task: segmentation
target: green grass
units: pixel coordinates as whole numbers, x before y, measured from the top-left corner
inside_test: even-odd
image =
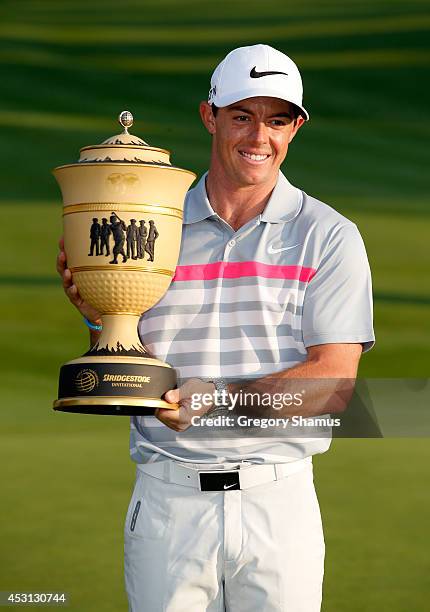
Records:
[[[153,144],[172,150],[174,163],[201,173],[207,167],[210,142],[198,119],[197,106],[207,93],[211,68],[235,45],[266,41],[289,53],[303,68],[305,103],[312,117],[293,143],[284,169],[291,181],[346,214],[358,224],[367,246],[374,281],[376,347],[361,360],[361,377],[428,377],[430,336],[428,316],[430,302],[428,237],[430,228],[427,151],[430,93],[426,70],[430,55],[428,40],[430,13],[428,0],[393,0],[286,3],[272,0],[262,3],[243,0],[213,2],[192,0],[104,1],[5,0],[0,7],[0,149],[2,248],[0,279],[2,403],[0,458],[2,474],[0,589],[39,590],[46,588],[69,591],[72,612],[127,610],[122,579],[122,525],[133,480],[133,468],[128,458],[128,420],[54,413],[50,407],[55,397],[59,364],[85,351],[88,335],[79,317],[67,303],[55,274],[56,243],[61,231],[60,193],[50,171],[53,167],[76,159],[81,146],[99,142],[117,131],[116,116],[124,107],[136,114],[135,132]],[[429,497],[425,484],[428,479],[429,449],[426,439],[336,440],[330,452],[315,459],[317,484],[324,518],[327,548],[324,612],[397,612],[426,610],[430,591],[428,584]]]
[[[329,452],[314,461],[318,496],[321,504],[327,549],[326,556],[323,612],[342,610],[368,612],[378,611],[385,612],[409,610],[425,611],[428,600],[427,577],[430,567],[426,546],[430,533],[428,521],[424,517],[429,504],[428,494],[422,484],[427,480],[430,455],[428,440],[392,440],[336,440]]]

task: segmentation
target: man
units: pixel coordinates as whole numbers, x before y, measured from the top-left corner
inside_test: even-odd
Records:
[[[122,255],[122,260],[124,264],[128,258],[125,254],[124,248],[125,238],[125,233],[127,229],[125,222],[117,217],[116,213],[112,213],[110,220],[110,226],[113,236],[114,240],[113,255],[113,259],[108,263],[113,264],[118,264],[118,255]]]
[[[155,240],[158,238],[159,234],[153,220],[149,220],[149,229],[147,238],[145,246],[145,250],[148,254],[148,261],[154,262]]]
[[[131,219],[130,224],[127,228],[126,234],[127,248],[127,258],[131,258],[135,260],[137,259],[137,254],[138,232],[138,228],[136,225],[136,219]]]
[[[279,170],[292,140],[309,116],[302,104],[302,81],[296,65],[284,54],[264,44],[236,49],[227,55],[212,75],[209,101],[200,103],[201,118],[213,141],[209,171],[187,195],[180,260],[171,286],[163,298],[140,319],[140,337],[152,353],[176,367],[182,386],[165,394],[166,401],[180,403],[179,410],[158,409],[155,417],[131,418],[131,457],[138,464],[136,484],[127,514],[125,530],[125,569],[130,611],[157,611],[318,612],[321,602],[324,550],[321,520],[312,477],[312,455],[326,451],[331,443],[327,438],[246,435],[196,437],[193,418],[214,410],[210,405],[194,412],[192,402],[196,394],[271,390],[271,394],[292,389],[296,379],[355,379],[361,353],[373,344],[370,274],[363,244],[355,225],[326,205],[291,185]],[[282,404],[279,417],[323,415],[328,407],[313,394],[301,407]],[[82,302],[65,267],[65,253],[60,253],[58,264],[69,299],[94,323],[99,315]],[[237,413],[273,415],[273,408],[251,407],[240,403]],[[229,414],[228,406],[217,410]]]
[[[146,243],[147,235],[148,231],[145,225],[145,220],[143,219],[139,221],[138,233],[137,252],[137,257],[140,259],[144,259],[144,255]]]
[[[100,254],[103,255],[103,250],[105,246],[106,252],[106,256],[110,256],[110,251],[109,242],[112,231],[107,219],[108,218],[102,218],[102,223],[100,233]]]
[[[90,228],[90,249],[89,256],[94,256],[94,248],[96,251],[96,256],[100,255],[99,254],[99,243],[101,227],[98,222],[98,218],[92,218],[92,224]]]

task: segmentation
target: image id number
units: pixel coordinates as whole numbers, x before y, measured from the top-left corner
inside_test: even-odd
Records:
[[[64,605],[68,603],[68,598],[65,592],[2,592],[0,595],[0,605],[27,605],[35,604],[42,605],[49,605],[53,606],[58,605]]]

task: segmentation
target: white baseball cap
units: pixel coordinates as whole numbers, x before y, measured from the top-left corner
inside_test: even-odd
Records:
[[[236,48],[228,54],[216,68],[211,77],[211,88],[209,92],[208,102],[221,108],[247,98],[262,96],[274,97],[285,100],[293,104],[298,108],[305,119],[309,120],[309,114],[302,105],[303,89],[301,76],[297,66],[288,56],[270,46],[262,44]]]

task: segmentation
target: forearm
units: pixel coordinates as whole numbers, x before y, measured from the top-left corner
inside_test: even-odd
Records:
[[[233,383],[228,385],[232,405],[236,414],[243,414],[258,417],[280,418],[294,416],[310,417],[329,413],[333,414],[342,412],[346,407],[353,393],[358,362],[353,360],[345,362],[341,354],[333,358],[322,358],[318,355],[309,356],[306,361],[293,367],[255,380]]]

